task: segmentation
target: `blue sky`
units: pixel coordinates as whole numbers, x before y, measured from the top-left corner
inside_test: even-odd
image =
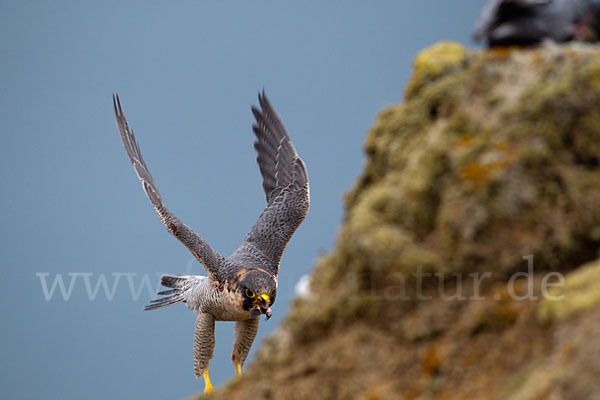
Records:
[[[153,312],[140,311],[151,297],[144,285],[136,301],[129,284],[137,291],[145,278],[155,287],[160,273],[205,273],[183,246],[164,230],[142,191],[120,142],[112,111],[112,91],[118,91],[145,158],[168,207],[223,254],[230,255],[265,206],[253,145],[251,105],[257,103],[257,92],[264,88],[287,128],[298,151],[307,164],[311,186],[311,211],[289,246],[281,265],[278,296],[273,319],[262,323],[254,349],[276,329],[293,296],[294,285],[334,243],[343,212],[342,197],[360,173],[364,159],[361,145],[378,112],[385,106],[399,102],[416,52],[440,40],[454,40],[471,46],[469,35],[483,1],[463,0],[305,2],[273,1],[237,2],[177,1],[37,2],[0,0],[0,116],[3,123],[0,168],[2,187],[0,223],[2,283],[0,306],[2,312],[0,382],[5,399],[31,399],[182,398],[203,390],[202,380],[195,380],[192,365],[193,313],[182,305]],[[233,324],[217,323],[217,345],[210,369],[216,385],[235,376],[230,360]],[[58,275],[74,289],[66,302],[58,287],[49,301],[45,297],[42,281],[50,287]],[[102,288],[90,301],[85,280],[93,291],[103,273],[114,296],[107,296]]]

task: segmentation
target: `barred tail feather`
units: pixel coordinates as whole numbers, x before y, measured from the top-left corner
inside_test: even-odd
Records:
[[[190,287],[189,276],[175,275],[161,275],[161,285],[171,288],[170,290],[161,291],[157,292],[157,295],[162,296],[167,296],[157,299],[151,300],[149,305],[144,306],[144,310],[147,311],[162,308],[185,301],[184,296],[184,292]]]
[[[148,311],[166,307],[180,302],[184,301],[182,294],[178,294],[170,296],[159,299],[151,300],[150,304],[143,307],[144,311]]]

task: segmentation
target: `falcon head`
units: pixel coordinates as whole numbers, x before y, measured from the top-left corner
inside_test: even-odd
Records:
[[[245,270],[239,277],[238,290],[241,294],[243,310],[250,311],[250,317],[255,317],[264,314],[268,320],[272,313],[270,306],[275,302],[277,286],[277,281],[272,275],[262,269]]]

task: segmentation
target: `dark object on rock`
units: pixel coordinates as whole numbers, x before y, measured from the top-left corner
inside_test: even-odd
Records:
[[[532,45],[548,40],[560,43],[574,40],[583,41],[596,41],[599,24],[597,16],[600,6],[599,0],[490,0],[483,9],[473,35],[474,41],[481,41],[486,40],[489,46]]]

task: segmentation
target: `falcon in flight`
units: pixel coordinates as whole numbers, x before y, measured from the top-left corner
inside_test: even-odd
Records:
[[[212,393],[213,389],[209,376],[209,363],[213,355],[215,321],[235,321],[232,360],[239,376],[258,329],[260,315],[265,315],[267,320],[271,315],[271,307],[276,299],[279,264],[284,251],[293,234],[307,215],[309,208],[309,185],[305,164],[298,155],[283,124],[271,105],[264,92],[258,96],[260,108],[251,107],[256,121],[252,128],[256,137],[254,146],[258,154],[257,160],[262,176],[267,205],[255,224],[231,256],[226,258],[211,248],[208,243],[167,209],[143,158],[139,146],[123,112],[118,95],[113,95],[114,111],[122,142],[146,194],[163,224],[171,234],[184,244],[205,268],[208,276],[177,275],[171,274],[161,276],[161,284],[171,289],[158,292],[161,298],[152,301],[143,309],[152,310],[182,302],[197,314],[193,348],[193,361],[195,376],[204,378],[206,394]]]

